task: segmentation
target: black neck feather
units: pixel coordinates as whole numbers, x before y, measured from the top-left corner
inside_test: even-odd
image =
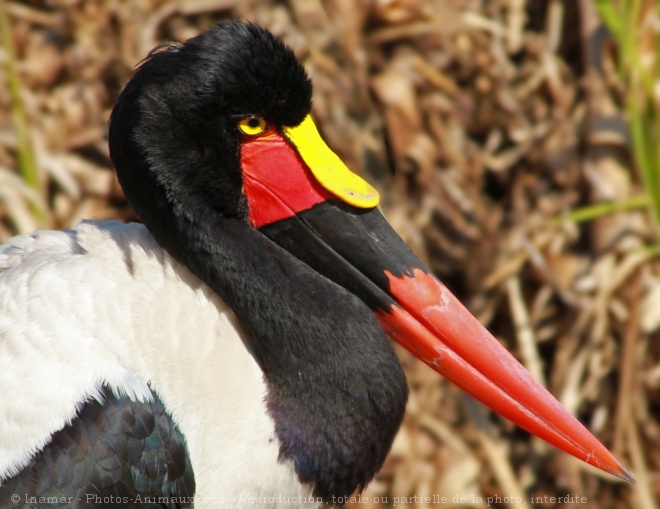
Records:
[[[315,494],[328,500],[349,494],[367,484],[382,464],[403,416],[407,395],[405,378],[393,348],[370,309],[352,293],[326,279],[243,222],[235,220],[207,218],[203,223],[180,225],[178,237],[171,237],[171,223],[166,230],[152,230],[160,243],[208,284],[229,304],[242,321],[255,357],[263,370],[268,388],[267,406],[281,444],[280,459],[293,461],[301,481],[315,484]]]

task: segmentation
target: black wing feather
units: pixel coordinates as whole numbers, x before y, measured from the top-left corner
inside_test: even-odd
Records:
[[[133,401],[126,397],[116,398],[109,389],[105,389],[103,403],[93,400],[85,404],[74,421],[53,435],[52,440],[20,473],[0,484],[0,507],[23,508],[80,508],[139,507],[143,509],[177,509],[192,508],[195,489],[195,481],[184,438],[156,394],[152,391],[153,401],[144,403]]]

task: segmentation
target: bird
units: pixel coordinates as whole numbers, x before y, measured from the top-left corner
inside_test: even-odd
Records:
[[[291,49],[258,24],[225,20],[183,43],[159,45],[136,68],[111,112],[108,133],[110,155],[122,190],[141,222],[83,221],[74,230],[42,231],[14,237],[0,247],[0,499],[1,507],[254,507],[321,507],[365,488],[382,465],[404,416],[408,393],[406,378],[394,348],[393,339],[460,388],[516,424],[578,458],[616,477],[635,482],[627,469],[512,356],[410,250],[381,215],[378,191],[346,166],[324,141],[311,116],[312,82]]]

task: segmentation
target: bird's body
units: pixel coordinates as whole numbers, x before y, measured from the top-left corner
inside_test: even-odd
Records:
[[[84,401],[101,400],[104,386],[117,395],[144,402],[152,399],[151,387],[156,391],[184,435],[193,466],[199,500],[238,500],[242,497],[290,496],[311,497],[310,487],[303,487],[286,461],[279,469],[262,470],[276,464],[279,451],[272,420],[266,416],[264,402],[266,390],[262,372],[242,340],[236,316],[217,295],[179,263],[169,257],[142,225],[111,222],[86,222],[75,231],[43,232],[14,238],[0,253],[0,331],[4,339],[0,344],[0,382],[4,394],[20,394],[19,398],[0,398],[0,415],[12,417],[0,420],[0,477],[11,476],[24,468],[34,453],[42,449],[53,434],[75,419]]]
[[[377,210],[378,192],[347,168],[323,142],[310,117],[312,84],[291,51],[266,31],[252,24],[222,23],[186,43],[159,49],[142,63],[118,99],[109,128],[110,151],[122,188],[144,225],[86,221],[74,231],[36,233],[11,239],[0,252],[0,506],[46,506],[22,497],[62,496],[64,507],[117,506],[189,507],[191,495],[197,507],[314,507],[335,502],[368,484],[382,464],[402,420],[407,398],[406,380],[389,338],[398,341],[438,372],[512,421],[587,462],[624,479],[632,479],[620,463],[511,356],[409,250]]]

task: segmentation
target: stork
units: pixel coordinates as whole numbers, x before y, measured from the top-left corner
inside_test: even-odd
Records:
[[[118,99],[109,124],[110,154],[125,195],[144,224],[86,221],[70,231],[40,231],[10,239],[0,251],[0,506],[89,507],[152,505],[162,507],[319,507],[364,488],[382,465],[401,422],[408,396],[405,376],[390,340],[395,340],[456,385],[514,423],[584,461],[628,482],[633,477],[466,309],[403,243],[378,211],[378,191],[347,168],[323,142],[310,116],[312,84],[291,50],[265,30],[253,24],[226,21],[185,42],[154,50],[139,66]]]

